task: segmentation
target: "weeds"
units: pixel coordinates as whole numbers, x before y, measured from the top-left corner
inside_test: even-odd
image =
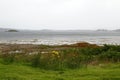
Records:
[[[68,48],[62,49],[54,50],[55,47],[46,46],[42,46],[42,49],[46,49],[48,50],[45,50],[49,52],[45,53],[42,53],[41,48],[40,49],[38,53],[36,54],[28,54],[28,51],[26,54],[26,51],[22,53],[16,54],[18,53],[5,53],[0,55],[0,56],[2,59],[4,64],[18,63],[23,62],[21,63],[29,64],[34,67],[38,67],[43,69],[58,70],[62,70],[67,68],[72,69],[80,68],[80,67],[89,65],[90,64],[93,62],[102,62],[100,61],[107,62],[105,61],[110,62],[120,62],[120,47],[119,45],[115,46],[117,45],[110,45],[98,46],[94,45],[90,46],[89,44],[85,44],[80,46],[80,44],[78,45],[77,43],[77,46],[75,45],[70,46],[72,47],[68,46],[67,47]],[[61,48],[61,46],[58,46],[58,48]],[[50,49],[47,48],[52,48]],[[65,47],[67,46],[63,46]],[[39,49],[38,47],[37,49]],[[33,48],[32,50],[34,50]]]

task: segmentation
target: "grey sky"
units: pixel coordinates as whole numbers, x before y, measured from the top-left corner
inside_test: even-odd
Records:
[[[97,29],[101,28],[108,29],[116,29],[120,28],[120,0],[0,0],[0,27],[6,28],[10,27],[9,28],[30,29]]]

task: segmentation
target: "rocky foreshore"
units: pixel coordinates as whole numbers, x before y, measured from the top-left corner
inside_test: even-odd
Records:
[[[61,45],[68,44],[68,45],[77,43],[86,42],[90,43],[91,44],[95,44],[99,45],[108,44],[116,45],[120,45],[120,43],[119,39],[116,39],[116,41],[111,39],[101,39],[97,40],[99,39],[95,40],[91,39],[87,40],[80,40],[82,41],[78,40],[43,40],[33,39],[31,40],[4,40],[0,41],[0,44],[34,44],[38,45],[36,44],[41,45],[39,44],[46,45]]]

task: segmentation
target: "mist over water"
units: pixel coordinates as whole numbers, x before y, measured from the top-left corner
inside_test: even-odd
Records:
[[[24,31],[14,32],[10,32],[0,31],[0,43],[9,43],[13,44],[11,43],[26,44],[41,44],[56,45],[66,44],[70,44],[78,42],[87,42],[95,44],[120,44],[120,32],[118,31],[94,31],[90,30],[92,31],[87,30],[85,31],[80,30],[63,31],[65,30],[58,31],[60,30],[56,31],[42,30],[44,31]]]

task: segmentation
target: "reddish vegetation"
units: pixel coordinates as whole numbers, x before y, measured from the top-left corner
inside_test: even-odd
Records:
[[[21,50],[26,53],[38,51],[44,51],[55,50],[59,50],[71,48],[76,48],[87,47],[91,47],[95,48],[96,47],[100,47],[95,44],[90,44],[86,42],[82,42],[80,43],[79,43],[68,45],[53,46],[43,45],[39,45],[25,44],[0,44],[0,51],[3,53],[7,53],[11,51]]]
[[[94,47],[92,48],[96,47],[100,47],[95,44],[90,44],[86,42],[80,42],[82,43],[78,43],[69,45],[62,45],[62,47]]]

